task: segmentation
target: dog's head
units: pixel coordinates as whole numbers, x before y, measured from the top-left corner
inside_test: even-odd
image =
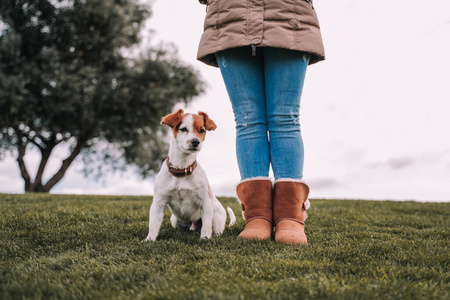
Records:
[[[216,124],[210,119],[206,113],[202,112],[198,112],[198,114],[193,114],[185,113],[181,108],[179,110],[162,118],[161,124],[170,127],[172,130],[174,138],[178,147],[185,153],[191,153],[200,151],[207,131],[212,131],[216,129]]]

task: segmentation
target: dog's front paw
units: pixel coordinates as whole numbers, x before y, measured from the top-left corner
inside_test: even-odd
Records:
[[[143,240],[143,242],[154,241],[156,240],[156,237],[151,237],[153,236],[149,235]]]
[[[203,224],[201,228],[200,234],[200,238],[203,239],[210,239],[212,235],[212,226],[208,226],[204,224]]]
[[[210,239],[212,235],[212,230],[204,230],[202,227],[200,238],[203,239]]]

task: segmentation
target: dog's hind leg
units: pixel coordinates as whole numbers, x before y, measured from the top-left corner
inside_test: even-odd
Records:
[[[181,224],[178,223],[178,219],[177,218],[173,213],[170,218],[171,223],[173,228],[174,228],[178,227],[176,226]]]

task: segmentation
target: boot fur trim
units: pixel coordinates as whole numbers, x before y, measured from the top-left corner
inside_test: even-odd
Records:
[[[281,182],[299,182],[304,184],[308,186],[307,182],[303,181],[305,180],[290,178],[278,178],[280,179],[276,179],[274,183]]]
[[[262,177],[255,177],[247,178],[243,180],[240,181],[239,184],[245,182],[249,181],[262,180],[268,180],[273,181],[268,177],[260,176]]]

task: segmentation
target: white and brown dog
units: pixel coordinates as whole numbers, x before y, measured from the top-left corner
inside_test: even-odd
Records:
[[[219,236],[224,230],[227,216],[224,208],[214,195],[209,185],[205,172],[197,162],[197,154],[201,149],[207,131],[215,130],[217,126],[206,113],[188,114],[180,109],[175,112],[164,117],[160,123],[171,128],[173,133],[168,157],[157,175],[154,186],[153,202],[150,208],[149,225],[149,233],[145,241],[156,240],[163,220],[164,210],[167,204],[172,212],[171,221],[173,227],[180,226],[187,227],[193,230],[201,229],[200,238],[210,238],[213,232]],[[230,218],[229,226],[233,225],[236,219],[232,210],[227,208]]]

